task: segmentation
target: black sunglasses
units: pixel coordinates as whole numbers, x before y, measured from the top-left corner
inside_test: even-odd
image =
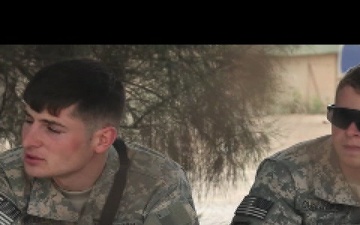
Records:
[[[338,107],[333,104],[327,106],[327,118],[329,122],[335,126],[341,129],[342,129],[346,130],[353,121],[356,125],[357,129],[360,131],[360,110]]]

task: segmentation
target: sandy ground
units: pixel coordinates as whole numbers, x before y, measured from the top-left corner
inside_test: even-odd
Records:
[[[234,211],[245,195],[248,192],[253,181],[257,165],[255,165],[247,171],[247,181],[239,181],[236,188],[230,188],[226,190],[222,190],[212,195],[206,199],[198,200],[200,199],[195,199],[195,203],[197,210],[200,215],[200,225],[229,225],[233,216]],[[280,134],[277,138],[272,140],[270,154],[290,146],[298,142],[327,134],[329,134],[331,130],[331,126],[327,120],[325,115],[287,115],[277,118],[276,126],[280,128]]]

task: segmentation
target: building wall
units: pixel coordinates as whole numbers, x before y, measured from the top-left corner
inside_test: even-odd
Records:
[[[283,93],[281,97],[284,100],[290,101],[295,96],[300,97],[302,102],[306,104],[310,107],[314,102],[321,103],[325,106],[333,102],[336,86],[339,80],[338,69],[338,53],[330,53],[328,54],[295,56],[289,57],[284,57],[280,58],[280,66],[278,72],[283,77],[284,85]]]

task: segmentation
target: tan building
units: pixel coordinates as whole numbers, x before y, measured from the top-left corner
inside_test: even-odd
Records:
[[[324,112],[328,104],[333,103],[333,100],[336,86],[341,76],[339,68],[339,62],[338,58],[341,45],[299,45],[298,48],[293,51],[290,56],[280,55],[276,56],[280,59],[281,67],[278,71],[282,76],[285,82],[284,93],[279,100],[283,104],[287,104],[288,107],[292,108],[291,112],[310,112],[308,113]]]

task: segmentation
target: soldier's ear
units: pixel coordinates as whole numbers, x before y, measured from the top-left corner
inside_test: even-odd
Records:
[[[98,130],[94,133],[93,140],[93,146],[96,153],[102,153],[106,151],[113,143],[115,140],[117,136],[117,131],[114,127],[110,126],[108,126]]]

